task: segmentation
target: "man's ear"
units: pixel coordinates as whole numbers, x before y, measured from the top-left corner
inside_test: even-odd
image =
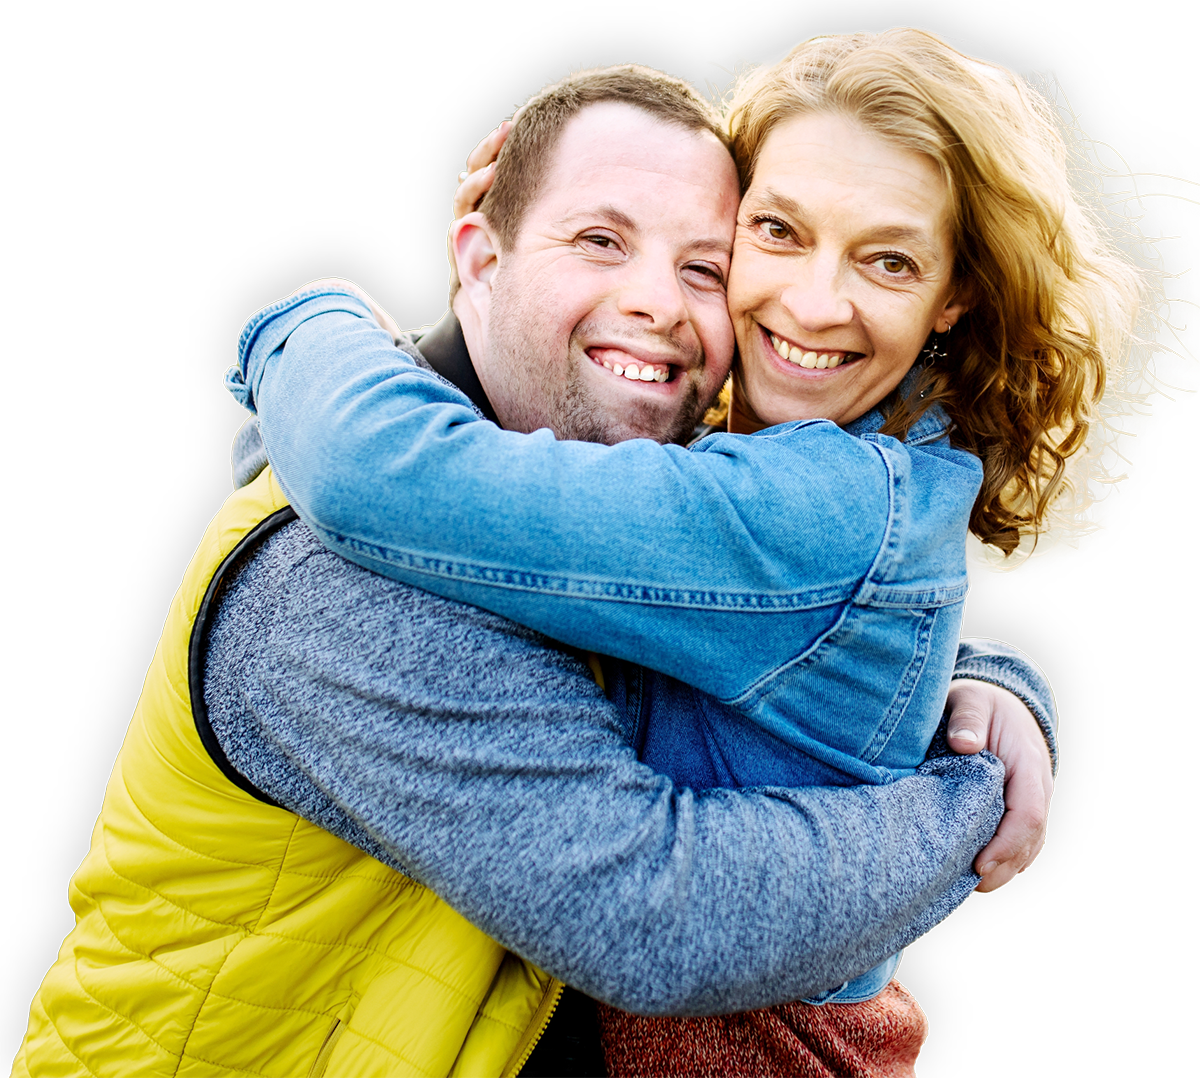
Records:
[[[498,247],[488,219],[481,212],[472,212],[453,222],[450,234],[450,246],[460,284],[460,294],[475,311],[478,317],[485,322],[490,299],[492,278],[498,266]]]

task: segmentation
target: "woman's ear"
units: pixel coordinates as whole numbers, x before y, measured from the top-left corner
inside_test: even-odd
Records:
[[[968,279],[955,284],[944,306],[937,316],[934,325],[934,330],[939,333],[947,332],[970,308],[973,304],[973,283]]]

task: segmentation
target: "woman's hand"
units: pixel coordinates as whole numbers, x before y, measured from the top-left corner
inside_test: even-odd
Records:
[[[982,880],[977,889],[984,892],[996,890],[1030,865],[1043,847],[1054,782],[1049,751],[1044,734],[1031,712],[1017,696],[993,684],[969,679],[954,679],[948,695],[949,716],[947,742],[952,750],[962,755],[988,749],[1005,764],[1005,814],[991,842],[979,854],[974,865]]]
[[[370,310],[377,324],[392,336],[394,343],[398,343],[401,333],[397,324],[388,313],[377,304],[368,293],[352,282],[339,278],[326,278],[310,282],[295,290],[292,295],[314,288],[327,287],[350,292],[358,296]]]
[[[494,181],[496,158],[512,126],[512,120],[506,120],[482,140],[469,154],[466,163],[468,169],[459,175],[459,184],[452,202],[453,218],[456,220],[475,210]]]

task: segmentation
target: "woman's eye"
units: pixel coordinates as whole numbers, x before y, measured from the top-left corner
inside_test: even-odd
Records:
[[[777,220],[769,218],[759,220],[758,225],[761,231],[769,238],[776,240],[782,240],[787,239],[790,234],[790,229],[783,223]]]
[[[903,256],[892,254],[879,255],[875,260],[875,264],[882,268],[886,274],[896,276],[912,272],[914,268],[909,260]]]
[[[586,242],[606,249],[613,248],[617,245],[613,238],[605,235],[588,235],[581,238]]]

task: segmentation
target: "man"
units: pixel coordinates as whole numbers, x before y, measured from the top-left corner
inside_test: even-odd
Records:
[[[328,553],[294,516],[269,469],[227,501],[186,574],[116,767],[88,857],[71,885],[77,924],[36,998],[16,1074],[84,1066],[93,1073],[513,1074],[528,1062],[562,990],[542,969],[616,1005],[660,1014],[735,1009],[801,996],[869,967],[944,916],[971,888],[970,858],[995,819],[998,774],[986,759],[937,760],[923,776],[884,788],[697,794],[678,789],[635,761],[630,721],[603,696],[580,661],[524,628],[370,574]],[[466,272],[451,316],[422,338],[400,340],[505,425],[607,441],[638,434],[666,440],[688,432],[728,369],[732,348],[719,277],[728,260],[737,182],[708,107],[685,85],[635,68],[578,75],[540,94],[521,114],[532,148],[507,213],[501,201],[455,231],[455,255]],[[594,381],[588,364],[610,358],[598,311],[612,296],[594,278],[621,278],[616,311],[640,377]],[[586,1005],[575,996],[543,1040],[542,1073],[597,1066],[561,1039],[587,1023]],[[1036,704],[1042,688],[1027,667],[974,651],[959,672],[987,674]],[[639,166],[607,172],[603,161],[617,145],[635,154]],[[562,256],[583,250],[590,265],[581,273]],[[656,370],[668,364],[681,376],[651,384]]]

